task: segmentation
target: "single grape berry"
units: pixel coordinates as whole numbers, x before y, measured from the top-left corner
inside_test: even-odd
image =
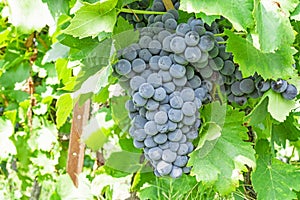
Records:
[[[296,97],[298,92],[296,87],[294,85],[290,84],[289,83],[286,89],[282,94],[282,95],[285,99],[290,100],[294,99]]]
[[[287,81],[280,79],[276,81],[272,81],[271,84],[271,86],[272,90],[276,92],[276,93],[280,93],[284,92],[287,88],[288,84]]]

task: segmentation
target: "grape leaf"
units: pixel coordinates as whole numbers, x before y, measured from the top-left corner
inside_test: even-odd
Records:
[[[252,173],[252,181],[254,188],[258,195],[258,199],[270,199],[274,200],[291,199],[297,199],[296,193],[292,190],[300,191],[300,168],[295,166],[286,164],[272,157],[270,148],[268,140],[259,140],[256,145],[257,159],[257,166],[256,170]]]
[[[268,107],[268,111],[274,119],[275,119],[280,122],[283,122],[289,114],[296,106],[296,102],[292,100],[287,100],[283,98],[281,94],[276,93],[271,90],[264,94],[266,95],[263,96],[267,96],[269,100]]]
[[[297,142],[300,138],[300,124],[291,116],[289,116],[285,121],[279,124],[273,124],[272,129],[272,138],[278,145],[282,145],[285,149],[286,147],[286,142],[287,140]]]
[[[66,33],[74,36],[75,37],[83,38],[91,36],[96,37],[101,31],[108,32],[112,32],[115,24],[116,23],[117,13],[114,7],[118,1],[110,0],[106,1],[102,1],[92,4],[85,3],[75,14],[74,18],[71,20],[71,24],[63,31]]]
[[[248,121],[248,124],[253,126],[258,125],[263,122],[264,118],[265,119],[268,112],[267,111],[268,100],[264,98],[260,100],[260,101],[253,109],[245,118],[245,121]]]
[[[199,18],[201,18],[201,20],[209,25],[213,24],[211,23],[213,22],[217,19],[220,19],[220,16],[218,15],[206,15],[205,13],[201,12],[200,13],[196,13],[196,17]]]
[[[300,4],[298,4],[294,11],[291,13],[291,19],[298,21],[300,21]]]
[[[139,1],[137,0],[118,0],[117,7],[121,8],[122,7],[136,1]]]
[[[137,153],[140,153],[141,151],[141,149],[138,149],[134,147],[133,143],[133,139],[131,137],[130,139],[126,138],[121,138],[120,140],[119,138],[119,143],[122,150],[125,151]]]
[[[126,131],[129,129],[130,125],[130,120],[128,116],[128,112],[124,106],[127,100],[129,100],[129,97],[127,96],[123,96],[115,97],[115,96],[110,99],[110,104],[112,112],[112,115],[113,119],[117,125],[118,125],[121,130]]]
[[[217,191],[223,195],[228,194],[233,191],[238,187],[240,176],[240,171],[246,170],[244,164],[255,168],[255,162],[254,151],[250,143],[247,143],[243,141],[247,135],[247,128],[242,126],[244,114],[235,110],[228,106],[225,121],[223,126],[213,118],[209,117],[207,121],[203,126],[202,133],[202,138],[200,138],[199,144],[195,151],[190,154],[189,166],[193,166],[191,174],[196,176],[197,181],[202,181],[205,183],[214,184]],[[212,106],[223,110],[225,106],[221,106],[216,102],[209,105],[208,108]]]
[[[260,0],[262,1],[257,1],[253,14],[256,24],[256,30],[259,36],[260,49],[264,52],[273,52],[279,48],[284,45],[289,47],[293,42],[295,38],[292,27],[290,23],[289,16],[289,11],[294,10],[298,3],[297,1],[283,1],[278,5],[272,1],[266,0]]]
[[[273,79],[275,80],[279,78],[286,79],[291,78],[294,74],[294,70],[292,66],[293,62],[293,56],[294,50],[285,47],[276,51],[275,53],[264,53],[254,47],[250,42],[228,30],[225,30],[225,33],[228,37],[227,51],[232,52],[234,56],[234,60],[239,66],[242,72],[244,77],[247,77],[252,75],[256,72],[261,75],[265,79]]]
[[[55,68],[57,72],[58,80],[62,80],[62,83],[67,83],[72,75],[72,69],[68,68],[68,60],[66,59],[60,59],[56,60],[55,64]]]
[[[256,133],[258,139],[264,138],[268,138],[270,137],[272,128],[273,120],[272,120],[270,115],[267,110],[268,103],[268,99],[264,98],[260,100],[260,101],[253,109],[245,118],[244,121],[250,125]]]
[[[14,26],[19,28],[22,31],[26,33],[30,33],[35,30],[39,31],[44,27],[47,25],[51,26],[55,25],[55,23],[46,3],[44,3],[40,0],[23,0],[21,1],[7,0],[10,9],[9,20]]]
[[[46,52],[45,56],[43,57],[42,64],[44,64],[50,62],[55,61],[59,58],[65,58],[67,57],[70,50],[70,47],[64,45],[58,42],[52,45],[50,50]]]
[[[58,0],[54,1],[50,0],[42,0],[42,1],[47,3],[49,9],[54,19],[55,17],[56,21],[62,14],[68,14],[68,6],[69,6],[67,1],[65,0]]]
[[[106,166],[114,170],[120,171],[124,173],[132,173],[137,172],[140,167],[141,169],[140,159],[141,153],[136,153],[125,151],[121,151],[119,152],[113,152],[110,156],[106,161],[105,166]]]
[[[66,122],[67,118],[70,114],[73,108],[73,101],[71,95],[68,93],[61,95],[57,101],[56,106],[57,110],[56,119],[56,123],[58,128],[60,127]]]
[[[169,177],[165,177],[157,179],[153,178],[152,181],[148,182],[145,183],[138,193],[138,195],[141,200],[156,199],[184,199],[184,197],[186,197],[188,192],[192,190],[193,188],[197,183],[197,182],[194,177],[189,176],[185,175],[183,175],[179,178],[175,179],[173,179]]]
[[[11,89],[15,89],[14,88],[16,82],[21,82],[25,80],[29,77],[30,73],[30,65],[27,63],[22,63],[19,65],[14,66],[0,76],[0,85],[3,87]]]
[[[117,21],[116,26],[115,26],[113,31],[114,35],[119,34],[117,33],[121,33],[125,31],[133,30],[133,25],[131,24],[122,17],[119,17]]]
[[[197,13],[202,12],[208,15],[219,15],[223,16],[229,20],[233,25],[236,30],[241,31],[251,27],[254,25],[253,20],[252,12],[253,8],[253,0],[238,0],[234,1],[228,0],[201,0],[203,1],[195,0],[180,0],[180,9],[189,12],[193,12]]]
[[[89,78],[82,83],[80,88],[74,92],[74,98],[76,98],[81,94],[86,94],[92,92],[95,94],[99,92],[100,91],[109,84],[109,80],[108,78],[112,72],[112,70],[111,66],[107,66],[98,71],[97,73],[91,76],[89,76]]]
[[[102,113],[97,113],[96,116],[89,120],[89,123],[83,129],[83,133],[81,137],[82,141],[90,148],[95,151],[99,150],[104,144],[108,139],[108,136],[110,133],[109,127],[110,129],[113,125],[113,121],[111,120],[106,121],[105,116],[106,118],[106,113],[104,112],[100,112]]]

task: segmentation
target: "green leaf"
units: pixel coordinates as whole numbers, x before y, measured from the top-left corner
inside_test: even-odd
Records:
[[[112,72],[112,67],[110,66],[108,66],[103,68],[95,74],[91,76],[89,76],[89,78],[83,82],[80,88],[74,92],[74,98],[76,98],[80,95],[82,94],[86,94],[92,92],[95,94],[99,92],[105,87],[109,84],[109,76],[110,76]]]
[[[50,62],[55,61],[60,58],[65,58],[67,57],[70,50],[70,47],[64,45],[58,42],[57,42],[53,44],[52,45],[50,50],[46,52],[45,56],[43,57],[42,64],[44,64]]]
[[[94,48],[99,42],[98,40],[94,38],[94,39],[90,37],[80,39],[72,36],[73,35],[61,34],[56,38],[60,41],[60,43],[66,46],[70,46],[68,47],[73,48],[80,50],[85,49],[85,48],[89,49],[89,50]]]
[[[66,121],[68,116],[70,115],[73,108],[73,101],[70,93],[66,93],[66,94],[61,95],[57,101],[56,106],[57,109],[56,120],[57,127],[60,128]]]
[[[202,21],[208,24],[211,25],[213,21],[214,22],[216,19],[220,19],[220,16],[218,15],[206,15],[205,13],[201,12],[200,13],[196,13],[196,17],[199,18],[201,18],[201,20],[204,20]]]
[[[15,83],[17,82],[21,82],[25,80],[29,77],[30,73],[30,67],[28,63],[21,63],[20,65],[12,67],[1,76],[0,77],[0,85],[3,87],[7,88],[14,89]]]
[[[56,60],[55,64],[55,68],[57,72],[58,80],[62,80],[62,83],[67,83],[72,75],[72,69],[68,68],[68,60],[66,59],[60,59]]]
[[[141,167],[140,161],[141,153],[137,153],[125,151],[121,151],[119,152],[113,152],[110,156],[106,161],[105,166],[106,166],[114,170],[129,174],[132,173],[137,172]]]
[[[297,142],[300,138],[300,125],[293,117],[289,116],[285,121],[279,124],[273,124],[272,129],[272,138],[278,145],[282,145],[285,149],[286,147],[286,142],[287,140]]]
[[[264,94],[264,96],[268,97],[269,101],[268,106],[268,112],[270,113],[273,118],[280,122],[283,122],[289,114],[296,106],[296,102],[292,100],[287,100],[283,98],[281,94],[276,93],[271,90]]]
[[[107,39],[98,44],[97,46],[90,50],[89,51],[85,56],[84,54],[84,58],[82,61],[83,66],[82,67],[80,72],[76,78],[76,84],[74,90],[79,90],[84,82],[88,79],[89,79],[96,74],[99,76],[106,75],[102,73],[106,73],[110,64],[111,51],[112,45],[112,41],[111,39]],[[101,69],[105,67],[106,67],[105,70]]]
[[[54,19],[53,18],[48,8],[47,4],[44,3],[40,0],[24,0],[20,1],[8,0],[7,2],[9,6],[10,10],[9,16],[9,20],[14,26],[18,28],[22,31],[26,33],[30,33],[35,30],[39,31],[44,27],[47,25],[51,26],[55,25]]]
[[[256,22],[256,30],[258,34],[259,38],[260,48],[263,52],[273,52],[283,46],[289,47],[293,42],[295,38],[292,27],[290,23],[289,16],[289,11],[292,11],[297,6],[298,2],[293,0],[289,1],[280,1],[280,8],[275,2],[267,0],[263,0],[261,1],[255,1],[255,8],[253,12],[254,17]]]
[[[129,138],[122,138],[124,139],[119,139],[119,143],[121,148],[123,151],[127,151],[137,153],[141,153],[141,149],[139,149],[135,148],[133,144],[133,140],[132,138],[128,139]]]
[[[127,5],[133,2],[140,1],[138,0],[118,0],[117,7],[121,8],[126,5]]]
[[[291,19],[298,21],[300,21],[300,5],[299,3],[291,15]]]
[[[112,36],[112,38],[114,42],[114,46],[116,51],[124,49],[124,48],[129,46],[131,44],[136,43],[139,39],[139,32],[132,29],[129,29],[129,30],[121,32],[118,33]],[[127,36],[130,35],[130,37]],[[117,29],[116,31],[118,31]],[[125,38],[127,39],[124,39]]]
[[[117,1],[111,0],[102,1],[92,4],[85,3],[76,13],[74,17],[71,21],[71,23],[64,32],[71,35],[75,37],[83,38],[91,36],[96,37],[101,31],[108,32],[112,32],[116,22],[117,14],[115,7]]]
[[[245,30],[252,27],[254,23],[253,22],[252,9],[253,11],[253,0],[238,0],[234,1],[228,0],[201,0],[203,1],[195,0],[180,0],[180,9],[188,12],[192,12],[197,13],[202,12],[208,15],[219,15],[223,16],[229,20],[232,24],[236,30],[240,31]]]
[[[263,122],[264,118],[265,119],[268,112],[267,111],[268,100],[266,98],[262,98],[260,101],[253,109],[245,118],[245,119],[248,123],[248,124],[253,126],[254,125],[258,125]]]
[[[156,199],[185,199],[185,197],[189,195],[188,194],[197,184],[197,182],[195,178],[187,175],[183,175],[179,178],[175,179],[169,178],[171,177],[153,178],[151,182],[146,182],[143,186],[138,193],[138,197],[139,196],[141,200]]]
[[[233,191],[239,186],[240,172],[246,170],[245,165],[255,167],[255,162],[254,151],[251,144],[243,141],[247,136],[247,128],[242,126],[244,113],[233,110],[229,105],[226,114],[225,122],[223,125],[217,121],[215,121],[219,116],[213,118],[209,117],[206,121],[201,132],[202,138],[201,137],[197,149],[190,154],[189,166],[193,166],[191,174],[196,176],[197,181],[202,181],[209,184],[214,184],[217,191],[222,195],[226,195]],[[210,108],[215,107],[215,110],[223,110],[225,107],[218,104],[220,103],[216,102],[209,105],[207,110],[213,110]]]
[[[245,117],[244,121],[250,126],[252,126],[253,129],[256,133],[258,139],[267,138],[269,138],[270,137],[272,128],[273,120],[272,120],[270,115],[267,110],[268,102],[267,98],[262,98],[258,104],[256,105],[255,106],[251,112]]]
[[[89,120],[89,123],[83,129],[83,133],[81,137],[81,140],[90,148],[95,151],[96,151],[103,147],[103,146],[108,139],[110,132],[109,128],[111,128],[114,124],[112,120],[107,121],[105,118],[107,113],[103,112],[99,113],[97,113],[96,116]]]
[[[274,200],[291,199],[297,199],[296,193],[292,190],[300,191],[300,168],[295,166],[284,163],[272,157],[270,148],[268,140],[261,140],[256,143],[257,161],[257,166],[256,170],[252,173],[252,181],[254,188],[258,195],[258,199],[270,199]]]
[[[261,75],[265,79],[273,79],[275,80],[279,78],[287,79],[295,75],[294,70],[292,66],[293,62],[293,55],[294,51],[290,48],[285,47],[276,51],[275,53],[264,53],[254,47],[250,42],[228,30],[225,30],[225,33],[228,37],[227,51],[232,52],[234,56],[234,61],[239,64],[240,70],[242,71],[244,78],[252,75],[256,72]]]
[[[140,189],[146,182],[150,182],[156,179],[157,177],[154,175],[153,170],[152,168],[148,166],[144,166],[143,168],[136,173],[133,179],[131,186],[131,190],[134,191],[140,191]]]
[[[68,14],[68,1],[64,0],[54,0],[56,1],[48,0],[43,0],[43,2],[46,2],[51,13],[53,17],[53,18],[57,20],[62,14]]]
[[[122,17],[118,17],[118,19],[115,27],[114,28],[113,33],[114,35],[124,32],[124,31],[133,30],[133,25],[131,24]]]
[[[119,126],[121,130],[126,131],[129,129],[130,124],[130,120],[128,116],[128,112],[125,107],[125,104],[128,99],[129,101],[129,97],[127,96],[121,96],[115,97],[115,96],[111,98],[110,106],[111,104],[112,115],[113,119],[118,126]]]

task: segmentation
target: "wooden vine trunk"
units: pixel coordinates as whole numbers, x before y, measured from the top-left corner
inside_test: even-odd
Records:
[[[88,122],[90,110],[90,100],[88,100],[80,107],[78,102],[74,105],[72,124],[70,136],[68,155],[67,164],[67,172],[70,176],[75,186],[78,187],[78,176],[82,171],[84,158],[85,150],[85,144],[81,142],[80,138],[82,134],[83,130],[83,128]]]

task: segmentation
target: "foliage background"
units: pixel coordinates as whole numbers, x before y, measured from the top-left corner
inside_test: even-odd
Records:
[[[140,161],[142,152],[133,147],[132,140],[125,131],[129,124],[123,104],[128,97],[122,96],[116,80],[112,75],[111,65],[116,61],[112,48],[112,42],[116,49],[125,47],[130,41],[124,40],[126,33],[134,34],[132,26],[118,15],[131,0],[108,0],[104,1],[88,0],[56,0],[24,0],[20,1],[2,0],[0,4],[0,147],[0,199],[123,199],[128,198],[155,199],[300,199],[300,183],[299,159],[300,145],[300,120],[299,95],[295,101],[286,101],[278,94],[267,92],[262,98],[251,101],[243,107],[213,103],[203,108],[201,112],[204,123],[200,131],[200,139],[194,143],[198,148],[191,154],[190,165],[194,166],[191,174],[174,180],[169,178],[156,178],[147,164]],[[254,0],[233,1],[203,0],[182,0],[180,17],[183,22],[193,12],[208,23],[223,16],[230,27],[224,34],[227,39],[227,50],[233,53],[235,62],[239,64],[244,76],[252,75],[256,72],[266,79],[284,78],[299,87],[300,9],[299,0],[280,1]],[[89,98],[93,103],[89,124],[85,127],[82,139],[88,146],[85,153],[83,173],[79,177],[79,187],[75,188],[66,172],[66,164],[73,106],[78,100],[82,105]]]

